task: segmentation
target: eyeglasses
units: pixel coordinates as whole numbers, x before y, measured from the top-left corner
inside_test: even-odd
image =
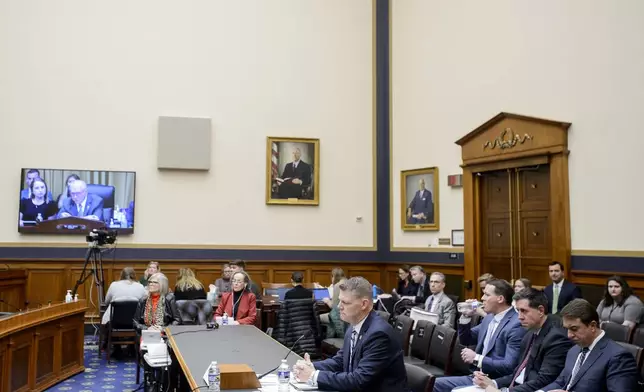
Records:
[[[234,284],[242,284],[246,282],[243,280],[232,280],[231,282]]]

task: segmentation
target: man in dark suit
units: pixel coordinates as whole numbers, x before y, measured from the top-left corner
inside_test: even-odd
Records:
[[[568,351],[564,369],[555,381],[539,390],[541,392],[551,391],[555,392],[566,391],[591,392],[631,392],[640,391],[638,384],[638,369],[633,355],[605,335],[604,331],[600,327],[599,316],[594,307],[584,299],[574,299],[560,311],[564,326],[568,331],[568,337],[577,345]]]
[[[531,288],[527,288],[514,295],[519,320],[522,326],[528,330],[521,344],[519,365],[511,374],[492,380],[479,371],[475,372],[474,384],[491,392],[505,391],[514,392],[532,392],[553,382],[564,368],[566,356],[573,343],[568,339],[564,330],[554,318],[547,316],[547,298],[542,291]]]
[[[512,287],[507,281],[499,279],[491,279],[486,285],[482,299],[484,309],[487,315],[478,326],[471,327],[471,316],[474,311],[470,309],[465,311],[459,320],[458,331],[458,337],[461,344],[466,346],[476,345],[475,350],[464,348],[461,352],[461,357],[464,362],[471,365],[473,371],[476,367],[495,379],[512,373],[519,363],[519,352],[522,340],[526,332],[521,326],[517,317],[517,313],[511,305],[514,292]],[[454,388],[474,385],[472,376],[439,377],[434,384],[434,392],[450,392]]]
[[[281,178],[277,179],[279,186],[279,196],[282,198],[302,198],[302,189],[308,187],[311,183],[311,178],[312,170],[310,165],[300,159],[301,157],[301,150],[297,147],[293,153],[293,161],[286,164]]]
[[[407,380],[402,349],[393,328],[373,310],[372,285],[363,277],[354,277],[339,285],[340,313],[342,320],[351,324],[345,334],[343,348],[332,358],[317,362],[311,363],[308,354],[294,366],[294,373],[298,382],[305,382],[322,390],[347,391],[398,392],[407,391]]]
[[[298,271],[292,272],[291,281],[294,287],[286,292],[284,298],[285,300],[306,299],[313,299],[313,292],[302,285],[304,277],[303,273]]]
[[[548,310],[549,314],[556,314],[571,301],[577,298],[581,298],[581,291],[576,285],[564,279],[564,267],[559,261],[554,261],[549,264],[549,275],[553,283],[545,287],[544,291],[548,299]]]
[[[425,181],[422,177],[419,181],[419,189],[415,194],[407,210],[407,224],[434,224],[434,204],[431,192],[425,188]]]
[[[101,221],[103,220],[103,211],[104,205],[103,200],[100,196],[88,193],[86,183],[81,180],[76,180],[69,185],[69,188],[71,197],[65,200],[58,214],[58,218],[63,218],[73,216],[94,220]]]

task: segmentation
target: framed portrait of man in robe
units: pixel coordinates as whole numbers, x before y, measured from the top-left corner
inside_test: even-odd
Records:
[[[267,137],[267,146],[266,204],[302,205],[319,205],[319,191],[320,187],[319,174],[319,139],[301,138]]]
[[[432,167],[420,169],[401,171],[401,225],[403,230],[410,231],[435,231],[439,230],[439,194],[438,171],[438,167]]]

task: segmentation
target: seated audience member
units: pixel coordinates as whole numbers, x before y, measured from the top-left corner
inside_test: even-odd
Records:
[[[181,319],[173,294],[167,292],[169,286],[167,277],[163,274],[159,272],[150,276],[148,280],[148,296],[140,300],[134,318],[134,326],[140,335],[142,330],[149,329],[163,330],[170,325],[180,325]]]
[[[417,285],[412,281],[410,271],[410,267],[407,265],[402,265],[398,270],[398,283],[397,288],[394,289],[394,294],[398,294],[400,296],[410,296],[415,295],[418,289]]]
[[[564,279],[564,267],[559,261],[554,261],[549,264],[549,275],[552,281],[552,283],[544,288],[544,291],[549,301],[549,314],[556,314],[567,304],[575,298],[581,298],[581,291],[576,285]]]
[[[30,184],[30,197],[26,199],[21,199],[19,213],[20,226],[23,226],[24,221],[41,221],[48,220],[56,216],[57,211],[56,204],[47,196],[49,193],[46,183],[40,178],[34,178]]]
[[[203,286],[195,276],[193,271],[188,268],[180,268],[178,278],[175,286],[174,295],[176,300],[187,300],[206,299],[206,293]]]
[[[430,312],[438,315],[438,325],[444,325],[453,328],[456,317],[456,305],[444,292],[445,284],[445,275],[439,272],[435,272],[430,275],[430,286],[431,294],[427,299],[424,305],[423,309]]]
[[[239,259],[237,259],[230,262],[231,273],[234,274],[238,272],[242,272],[246,273],[249,281],[248,286],[249,290],[258,298],[261,298],[262,294],[262,290],[257,284],[252,281],[246,272],[246,261]]]
[[[633,294],[632,290],[624,278],[617,276],[610,276],[607,281],[604,297],[597,307],[597,313],[599,314],[600,322],[609,322],[621,324],[629,327],[633,327],[641,322],[644,310],[644,306],[639,298]]]
[[[254,325],[256,318],[256,296],[248,290],[250,279],[245,272],[237,272],[233,274],[231,281],[232,283],[232,292],[224,293],[214,316],[221,317],[226,313],[229,317],[229,324],[239,324]]]
[[[483,306],[488,314],[479,325],[472,327],[470,318],[473,312],[471,310],[464,312],[459,321],[458,328],[458,337],[461,344],[465,346],[476,345],[476,351],[465,347],[461,352],[461,357],[465,363],[471,364],[473,372],[476,367],[493,379],[511,374],[519,364],[519,353],[522,340],[526,332],[521,326],[517,314],[510,305],[514,293],[511,285],[503,279],[493,279],[488,281],[482,298]],[[449,392],[454,388],[473,385],[473,376],[454,376],[437,378],[433,392]]]
[[[492,380],[480,371],[474,372],[474,384],[488,392],[508,391],[515,392],[532,392],[549,384],[555,380],[563,369],[568,351],[573,345],[557,320],[547,315],[548,300],[542,291],[534,289],[528,287],[516,293],[513,297],[517,307],[518,317],[522,327],[528,330],[521,344],[520,356],[521,360],[519,365],[511,374]]]
[[[214,285],[209,285],[212,292],[216,287],[219,298],[223,293],[231,291],[231,276],[232,272],[229,263],[227,263],[222,266],[222,276],[215,281]]]
[[[26,174],[25,182],[26,188],[21,190],[21,199],[31,199],[31,184],[35,178],[42,178],[38,169],[29,169]],[[47,198],[50,200],[53,200],[53,196],[50,190],[47,194]]]
[[[488,273],[485,273],[480,276],[479,276],[478,280],[477,280],[482,292],[484,292],[485,286],[486,286],[488,281],[494,279],[494,277],[492,274]]]
[[[326,325],[326,338],[340,338],[344,337],[345,323],[341,320],[338,306],[339,302],[339,293],[340,291],[339,286],[347,281],[343,270],[337,267],[332,270],[331,283],[328,289],[331,298],[324,298],[323,301],[330,309],[330,313],[319,314],[320,322],[324,325]]]
[[[407,390],[407,379],[400,342],[392,327],[373,310],[372,285],[363,277],[352,277],[339,286],[340,308],[342,319],[350,324],[345,336],[343,348],[332,358],[312,363],[308,354],[294,366],[294,375],[299,382],[304,382],[323,390],[343,391],[398,392]]]
[[[564,368],[555,381],[540,389],[539,392],[556,391],[604,392],[630,392],[641,391],[638,386],[639,372],[633,355],[621,346],[606,336],[599,324],[599,316],[593,306],[584,299],[574,299],[560,311],[564,327],[568,330],[568,336],[576,345],[568,351]]]
[[[81,180],[79,176],[75,174],[70,174],[67,178],[65,182],[65,191],[60,194],[57,199],[58,210],[60,210],[63,206],[66,200],[71,199],[70,187],[71,183],[77,180]]]
[[[72,216],[84,218],[97,221],[103,221],[103,211],[104,205],[103,200],[100,196],[88,193],[87,190],[87,184],[81,180],[76,180],[69,185],[69,188],[71,197],[64,202],[58,214],[59,219]]]
[[[149,277],[153,275],[158,272],[161,272],[160,266],[158,262],[154,261],[150,261],[145,271],[143,276],[140,280],[139,282],[145,287],[147,286]]]
[[[520,278],[515,280],[514,285],[514,292],[517,293],[524,289],[533,287],[531,285],[531,281],[525,278]],[[512,306],[512,307],[516,309],[516,304],[514,300],[513,299]]]
[[[108,305],[102,319],[102,324],[107,324],[110,319],[111,307],[110,303],[112,302],[134,300],[139,301],[148,295],[144,287],[136,281],[136,277],[134,269],[131,267],[126,267],[121,271],[120,280],[112,282],[109,287],[105,299],[105,304]]]
[[[291,279],[291,283],[294,287],[286,292],[284,298],[285,300],[304,299],[313,299],[313,292],[309,289],[305,288],[302,284],[304,279],[304,273],[297,271],[292,273]]]

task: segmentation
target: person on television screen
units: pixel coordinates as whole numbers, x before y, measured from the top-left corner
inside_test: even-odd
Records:
[[[27,199],[21,199],[20,206],[20,226],[23,226],[24,221],[32,221],[40,222],[51,218],[56,215],[57,211],[55,202],[49,198],[48,188],[44,180],[40,178],[31,179],[29,192],[31,197]]]
[[[104,206],[103,199],[97,195],[87,193],[87,184],[81,180],[76,180],[69,185],[70,194],[70,198],[65,201],[58,214],[59,218],[63,218],[72,216],[84,218],[92,220],[103,221],[103,210]]]
[[[41,178],[40,173],[38,169],[29,169],[26,175],[25,182],[26,188],[21,190],[21,199],[31,199],[31,194],[30,187],[33,180],[37,178]],[[49,191],[47,197],[51,200],[53,200],[53,195]]]
[[[60,210],[63,206],[66,200],[70,199],[71,197],[69,186],[71,185],[71,183],[77,180],[80,180],[80,177],[76,174],[72,174],[67,177],[67,178],[65,182],[65,191],[60,194],[57,199],[58,209]]]

